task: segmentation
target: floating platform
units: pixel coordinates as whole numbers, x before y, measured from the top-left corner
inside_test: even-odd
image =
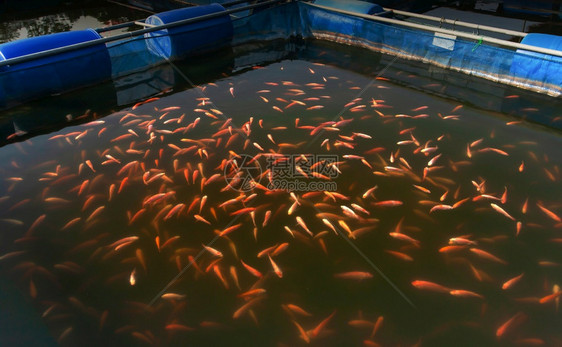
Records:
[[[242,1],[197,6],[158,13],[142,20],[104,28],[61,33],[21,40],[0,45],[0,107],[7,108],[44,96],[58,94],[107,81],[114,81],[157,65],[195,55],[200,55],[253,41],[296,38],[325,40],[364,48],[399,58],[418,61],[504,84],[556,97],[562,95],[562,36],[527,33],[401,11],[362,1],[318,0],[312,2],[271,0],[252,4]],[[483,35],[480,31],[496,32],[521,39],[519,43]],[[142,29],[107,37],[100,36],[118,28],[136,26]],[[470,27],[474,33],[440,27],[444,23],[452,23],[457,27]],[[430,24],[421,24],[399,18],[421,18]]]

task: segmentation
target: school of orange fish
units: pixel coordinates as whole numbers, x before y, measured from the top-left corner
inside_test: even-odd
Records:
[[[181,93],[186,105],[170,106],[167,98],[152,98],[101,119],[4,147],[2,173],[5,181],[0,199],[2,235],[1,268],[26,292],[59,344],[72,345],[86,337],[95,343],[115,342],[139,345],[203,344],[207,341],[287,345],[304,344],[421,345],[457,324],[500,344],[537,345],[562,343],[560,330],[549,330],[545,321],[560,323],[559,310],[562,235],[560,170],[557,161],[536,152],[537,142],[497,136],[519,126],[520,121],[497,121],[501,129],[486,128],[473,135],[462,105],[438,110],[432,105],[411,107],[386,103],[384,96],[395,87],[381,76],[363,93],[363,86],[333,75],[332,67],[309,63],[294,66],[289,62],[251,71],[262,79],[258,82],[241,84],[237,78],[228,78]],[[270,188],[275,179],[274,167],[291,155],[296,158],[294,170],[302,182],[336,182],[337,190],[290,191]],[[313,170],[324,162],[308,163],[311,155],[334,154],[338,160],[328,163],[335,177]],[[230,109],[213,103],[226,101],[254,106],[250,113],[230,115]],[[248,178],[240,168],[245,155],[262,171]],[[236,183],[249,178],[249,189],[240,190]],[[312,82],[288,81],[297,74]]]

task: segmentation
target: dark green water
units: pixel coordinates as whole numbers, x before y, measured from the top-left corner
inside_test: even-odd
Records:
[[[560,172],[562,140],[560,133],[502,113],[483,110],[476,101],[461,103],[436,96],[434,85],[413,74],[400,79],[399,63],[385,60],[344,68],[318,63],[336,52],[320,46],[306,59],[283,59],[260,68],[243,70],[190,89],[178,88],[154,101],[105,115],[94,122],[72,126],[1,147],[0,272],[14,283],[42,317],[53,338],[63,345],[304,345],[306,340],[313,345],[498,345],[561,344],[558,300],[539,300],[553,293],[553,286],[562,284],[561,227],[556,215],[562,215]],[[259,176],[254,169],[277,171],[282,163],[268,164],[266,154],[337,161],[338,172],[328,179],[295,172],[280,180],[305,182],[295,193],[298,205],[288,191],[267,191],[269,174]],[[232,188],[233,157],[242,168],[240,177],[253,179],[262,185],[243,192]],[[277,275],[268,257],[256,256],[266,248],[286,243],[287,249],[271,257],[283,274]],[[450,252],[440,251],[454,237],[462,237],[475,243]],[[413,280],[431,281],[449,289],[441,292],[414,287]],[[497,337],[497,330],[518,313],[520,318]],[[504,282],[523,273],[523,277],[508,289],[501,289]],[[511,108],[511,113],[538,112],[551,106],[543,103],[536,111]],[[260,280],[244,267],[241,260],[264,275]],[[360,280],[348,272],[370,273],[372,277]],[[222,252],[222,259],[205,250],[203,244]],[[300,306],[309,316],[286,308],[289,304]],[[479,249],[500,258],[501,262],[478,254]],[[239,228],[221,237],[219,232],[237,224]],[[502,208],[514,221],[492,208],[492,203]],[[456,208],[430,212],[438,204]],[[456,289],[472,292],[463,296],[449,294]],[[258,159],[243,166],[242,155]],[[312,235],[305,231],[295,217],[302,218]],[[158,194],[164,197],[151,204],[145,201]],[[332,192],[317,191],[321,181]],[[262,289],[243,298],[239,295],[252,289]],[[399,201],[393,206],[381,206],[381,201]],[[321,220],[326,218],[334,226],[335,232]],[[376,79],[382,67],[391,64],[385,72]],[[404,85],[403,79],[411,79],[413,87]],[[305,160],[297,160],[307,174]],[[232,214],[246,207],[248,213]],[[237,311],[250,301],[248,310]],[[272,214],[264,227],[265,214]],[[364,193],[377,185],[370,196]],[[444,81],[440,88],[454,85]]]

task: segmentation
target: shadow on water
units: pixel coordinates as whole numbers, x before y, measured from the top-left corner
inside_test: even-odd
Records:
[[[2,294],[0,297],[0,325],[3,327],[0,330],[0,339],[4,345],[17,346],[40,346],[53,347],[58,345],[53,338],[41,319],[38,313],[19,289],[14,285],[10,279],[0,276],[0,291]]]
[[[223,51],[224,57],[220,57],[210,60],[206,59],[204,65],[202,58],[191,59],[176,63],[172,67],[169,63],[161,65],[108,82],[76,91],[43,98],[0,112],[0,129],[1,145],[8,143],[27,139],[67,127],[97,119],[123,108],[130,107],[139,101],[153,97],[159,97],[182,90],[193,88],[191,82],[196,85],[209,82],[228,75],[232,72],[233,62],[231,54],[227,51]],[[183,76],[189,76],[190,81],[186,80]]]
[[[0,146],[16,141],[20,141],[67,127],[96,119],[133,105],[138,102],[149,98],[162,96],[184,90],[219,79],[243,73],[258,65],[266,65],[295,56],[296,45],[282,40],[274,43],[254,44],[234,49],[228,48],[215,53],[212,57],[195,57],[162,64],[152,68],[121,77],[113,81],[58,95],[38,99],[0,112]],[[258,52],[254,50],[265,47],[268,49]]]
[[[161,65],[89,88],[36,100],[0,113],[0,145],[29,138],[68,126],[95,119],[148,98],[172,93],[250,70],[255,66],[266,66],[284,59],[305,59],[339,67],[365,75],[375,77],[380,75],[398,85],[453,100],[482,110],[496,112],[516,121],[523,120],[562,130],[562,104],[555,98],[506,86],[437,67],[414,63],[371,52],[365,49],[350,47],[322,41],[300,41],[295,39],[290,41],[280,41],[248,44],[219,52],[211,58],[192,58]]]

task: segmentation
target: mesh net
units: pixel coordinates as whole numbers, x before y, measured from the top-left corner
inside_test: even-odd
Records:
[[[392,56],[420,62],[545,94],[558,97],[562,92],[562,58],[506,49],[443,34],[410,29],[397,25],[386,24],[317,8],[302,2],[292,2],[271,8],[256,10],[249,16],[233,18],[234,35],[232,40],[204,40],[190,53],[201,54],[220,47],[230,46],[234,49],[243,45],[274,40],[285,40],[289,43],[292,38],[318,39],[364,48]],[[8,107],[44,95],[55,94],[97,82],[88,80],[82,85],[61,80],[60,67],[70,64],[71,60],[63,60],[51,66],[41,64],[22,70],[0,69],[0,107]],[[129,81],[148,80],[150,76],[142,75],[142,71],[147,71],[168,62],[167,58],[146,48],[155,45],[150,41],[156,39],[141,35],[124,40],[107,44],[111,73],[105,80],[113,80],[120,89]],[[85,69],[101,69],[100,62],[94,57],[76,51],[72,58],[72,64]],[[189,36],[183,32],[175,36],[171,33],[169,41],[176,45],[182,45],[182,40]],[[33,83],[36,81],[60,81],[44,85]],[[190,31],[200,37],[204,37],[198,29]],[[131,78],[132,74],[140,72],[142,76]],[[162,80],[161,72],[154,78]],[[135,98],[132,94],[127,100]]]
[[[299,3],[300,12],[303,22],[302,27],[307,29],[302,34],[318,39],[322,39],[350,45],[358,46],[407,59],[419,61],[495,81],[559,97],[562,92],[562,59],[544,54],[530,55],[526,52],[512,50],[463,39],[450,35],[414,30],[396,25],[391,25],[316,8],[306,3]],[[519,69],[515,66],[531,64],[535,69]]]

